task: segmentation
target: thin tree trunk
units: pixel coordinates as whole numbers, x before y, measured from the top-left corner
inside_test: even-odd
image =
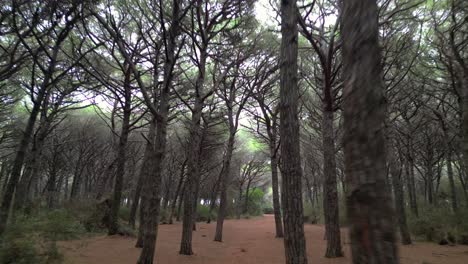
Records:
[[[451,196],[452,208],[455,213],[459,212],[458,211],[458,204],[456,190],[453,173],[452,160],[452,154],[451,150],[448,150],[447,157],[447,161],[446,159],[447,165],[447,172],[449,180],[450,188],[451,192]]]
[[[397,216],[400,233],[401,241],[403,245],[408,245],[412,243],[407,223],[404,202],[404,198],[403,187],[401,179],[401,168],[398,168],[397,160],[395,158],[394,153],[390,152],[393,151],[390,149],[388,154],[389,158],[390,173],[391,175],[394,194],[395,205]]]
[[[214,209],[216,205],[216,201],[218,192],[219,184],[219,176],[214,186],[213,187],[212,193],[210,201],[209,215],[208,216],[207,222],[208,224],[211,223],[211,216]]]
[[[426,191],[427,199],[427,203],[428,201],[429,205],[433,205],[434,202],[433,197],[434,197],[433,192],[434,192],[433,189],[434,185],[433,184],[433,177],[434,179],[433,172],[432,163],[430,162],[429,161],[427,165],[426,163],[426,183],[427,193]]]
[[[57,182],[56,184],[57,178],[57,172],[54,164],[54,167],[50,173],[50,176],[48,181],[47,194],[47,206],[50,210],[51,209],[55,208],[56,204],[57,194]]]
[[[278,168],[278,163],[276,149],[276,140],[272,141],[274,142],[270,142],[270,160],[271,164],[272,184],[273,207],[275,222],[276,237],[281,238],[284,236],[283,231],[283,226],[281,218],[281,208],[279,191]]]
[[[179,198],[177,209],[176,220],[178,223],[180,220],[180,218],[182,209],[182,205],[184,200],[184,196],[187,183],[183,183],[182,190],[182,192]]]
[[[386,109],[383,85],[381,77],[382,70],[381,59],[378,37],[378,8],[376,0],[347,0],[342,2],[342,31],[344,83],[344,147],[347,190],[347,206],[353,263],[382,264],[395,264],[399,262],[398,255],[398,248],[395,243],[394,214],[390,192],[386,183],[385,131],[384,126]]]
[[[325,182],[324,185],[324,206],[325,228],[327,247],[325,257],[331,258],[343,256],[341,245],[341,238],[339,222],[339,216],[338,199],[336,167],[334,134],[333,121],[333,112],[331,102],[329,102],[323,112],[322,136],[324,155],[324,164],[323,169]],[[330,93],[328,97],[332,96]]]
[[[249,180],[247,185],[245,197],[244,202],[243,213],[246,214],[247,214],[248,210],[249,195],[250,190],[251,180]]]
[[[169,218],[169,224],[173,224],[173,219],[174,213],[176,209],[177,202],[177,198],[178,198],[181,191],[184,180],[185,170],[187,162],[187,159],[185,159],[182,165],[179,177],[179,180],[174,198],[172,202],[171,207]],[[182,199],[182,197],[181,197],[178,199]]]
[[[241,218],[242,210],[242,201],[243,191],[242,186],[240,186],[238,191],[239,191],[237,202],[237,219],[240,219]]]
[[[297,10],[296,0],[283,0],[281,3],[281,31],[282,37],[280,51],[280,100],[279,104],[280,122],[280,132],[281,144],[280,148],[282,161],[281,165],[282,173],[282,197],[284,232],[284,239],[286,264],[307,264],[306,243],[304,233],[302,191],[302,172],[300,154],[298,107],[299,95],[297,83],[298,79],[297,75],[298,47]]]

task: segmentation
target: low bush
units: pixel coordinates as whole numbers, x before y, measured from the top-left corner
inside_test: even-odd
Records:
[[[271,207],[266,207],[264,208],[263,209],[263,213],[266,214],[274,214],[274,209]]]
[[[451,212],[450,208],[422,207],[420,210],[419,218],[413,215],[409,215],[409,227],[413,235],[418,239],[435,242],[440,244],[457,243],[463,244],[464,243],[468,243],[468,224],[465,219],[468,217],[468,211],[464,210],[456,214]]]
[[[22,216],[18,216],[15,222],[10,224],[5,232],[0,239],[0,263],[5,264],[49,264],[62,263],[63,257],[57,247],[55,240],[56,237],[69,237],[71,231],[74,227],[64,229],[64,225],[57,226],[56,230],[49,234],[52,224],[57,222],[54,220],[63,218],[55,215],[48,215],[53,222],[50,224],[45,221],[45,214],[40,216],[28,218]],[[63,234],[59,236],[56,234]]]

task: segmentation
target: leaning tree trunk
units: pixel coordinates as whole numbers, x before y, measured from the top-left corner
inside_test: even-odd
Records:
[[[110,235],[114,235],[118,233],[119,224],[118,223],[118,214],[120,209],[122,192],[123,188],[123,183],[125,171],[126,161],[126,151],[128,139],[130,131],[131,100],[130,81],[130,70],[127,70],[126,77],[125,100],[123,112],[123,117],[121,130],[119,139],[117,155],[116,160],[116,170],[113,195],[110,213],[110,218],[108,234]]]
[[[302,172],[300,154],[298,109],[299,94],[297,82],[298,78],[297,74],[298,68],[298,43],[297,10],[296,0],[283,0],[281,3],[281,28],[282,38],[280,52],[280,99],[279,103],[280,123],[280,134],[281,144],[280,148],[282,161],[281,165],[282,173],[282,198],[284,229],[284,239],[286,262],[288,264],[307,264],[306,243],[304,233],[302,193]]]
[[[398,263],[398,249],[395,242],[394,215],[390,192],[386,183],[385,129],[384,124],[386,109],[383,84],[381,78],[382,69],[378,35],[378,8],[376,0],[347,0],[342,2],[342,27],[344,86],[344,145],[347,191],[347,206],[353,263],[384,264],[391,264]]]
[[[3,197],[0,209],[0,236],[5,231],[6,225],[8,220],[10,209],[13,199],[14,193],[20,178],[23,165],[28,147],[33,133],[34,127],[40,108],[40,103],[43,99],[47,85],[44,85],[40,90],[32,109],[25,129],[22,136],[15,158],[13,162],[13,166],[11,172]]]
[[[339,215],[338,198],[337,183],[334,136],[333,119],[333,112],[331,102],[329,102],[323,112],[322,139],[323,140],[324,162],[323,169],[325,182],[324,185],[324,207],[325,231],[327,242],[327,247],[325,257],[331,258],[332,257],[339,257],[343,256],[341,245],[341,238],[339,222]],[[332,97],[330,93],[328,97]]]

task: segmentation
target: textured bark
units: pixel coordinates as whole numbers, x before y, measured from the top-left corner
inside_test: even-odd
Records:
[[[156,117],[156,134],[155,143],[152,150],[154,157],[152,159],[154,163],[153,173],[148,175],[146,183],[143,188],[143,198],[147,204],[144,209],[143,236],[143,247],[139,258],[137,264],[152,264],[154,259],[159,220],[163,164],[166,153],[167,137],[167,132],[169,109],[170,91],[172,84],[173,74],[173,70],[176,60],[176,39],[179,33],[179,18],[180,0],[174,0],[172,3],[172,19],[170,28],[168,32],[167,40],[165,48],[166,59],[164,65],[164,79],[159,99],[159,116]]]
[[[461,119],[462,125],[461,127],[462,131],[462,138],[461,147],[463,154],[462,156],[463,160],[462,165],[463,163],[464,168],[468,168],[468,68],[466,68],[463,73],[464,77],[463,75],[461,86],[462,91],[461,92],[462,96],[461,100],[462,120]]]
[[[281,3],[281,30],[282,36],[280,52],[280,99],[279,103],[280,123],[280,132],[281,144],[280,148],[282,161],[281,165],[282,173],[282,201],[283,211],[285,255],[287,264],[307,264],[306,243],[304,233],[302,191],[302,172],[300,154],[298,110],[299,93],[297,84],[298,80],[297,72],[298,50],[297,7],[295,0],[283,0]]]
[[[325,182],[324,185],[324,212],[327,247],[325,257],[339,257],[343,256],[341,245],[341,238],[339,222],[339,215],[338,198],[337,183],[334,136],[333,119],[333,113],[331,107],[331,102],[324,107],[326,108],[323,112],[322,135],[324,158],[324,164],[323,169]]]
[[[232,155],[234,148],[235,134],[237,128],[233,129],[231,128],[225,155],[224,156],[223,165],[221,174],[220,185],[220,203],[218,213],[216,229],[214,240],[218,242],[222,242],[222,238],[224,219],[226,214],[227,206],[227,192],[229,180]],[[230,119],[232,119],[232,112],[228,114],[231,115]]]
[[[394,215],[390,192],[386,184],[385,130],[384,123],[386,110],[382,78],[381,53],[378,42],[378,9],[376,0],[348,0],[342,2],[342,26],[344,85],[344,145],[347,191],[347,206],[353,263],[384,264],[398,263],[398,249],[395,242]]]

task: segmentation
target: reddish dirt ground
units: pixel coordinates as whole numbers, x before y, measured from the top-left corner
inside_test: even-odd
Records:
[[[213,242],[215,223],[209,224],[199,223],[193,237],[193,249],[195,254],[191,256],[182,256],[178,254],[179,244],[181,236],[181,224],[167,225],[160,225],[155,259],[158,264],[247,264],[285,264],[284,255],[283,240],[274,238],[274,219],[270,214],[260,218],[245,220],[227,220],[224,225],[223,243]],[[135,242],[134,238],[100,236],[74,241],[68,241],[60,244],[63,253],[67,264],[129,264],[136,263],[140,250],[134,247]],[[406,264],[468,264],[468,246],[441,246],[429,243],[417,243],[409,246],[402,246],[400,251],[401,263]],[[351,263],[350,258],[349,239],[344,231],[343,237],[345,257],[336,259],[328,259],[323,257],[325,251],[324,230],[323,226],[313,225],[305,225],[309,263],[316,264],[332,264]]]

